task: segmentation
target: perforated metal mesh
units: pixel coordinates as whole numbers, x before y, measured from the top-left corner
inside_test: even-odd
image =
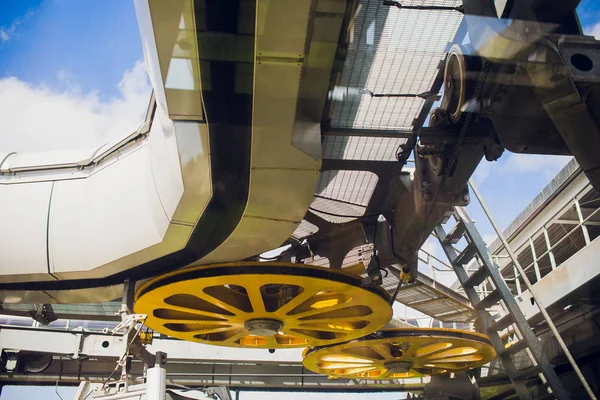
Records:
[[[394,7],[385,6],[379,1],[361,0],[359,9],[351,29],[351,39],[339,86],[348,94],[343,100],[335,102],[331,126],[337,127],[391,129],[396,128],[410,128],[425,102],[420,98],[381,97],[373,98],[366,94],[358,94],[359,90],[366,89],[378,94],[416,94],[429,91],[437,73],[438,65],[444,56],[447,43],[453,40],[463,15],[454,11],[446,11],[400,10]],[[406,5],[417,5],[422,4],[455,6],[462,3],[457,1],[427,1],[420,0],[402,2]]]

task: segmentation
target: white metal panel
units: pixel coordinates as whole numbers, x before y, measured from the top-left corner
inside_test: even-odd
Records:
[[[150,151],[149,146],[145,145],[119,159],[116,163],[84,180],[71,180],[56,182],[53,194],[50,215],[49,238],[51,271],[56,272],[83,271],[95,268],[161,242],[169,225],[169,221],[160,202],[149,164]]]
[[[47,273],[47,250],[46,235],[49,204],[53,183],[49,182],[20,185],[0,185],[0,267],[3,275],[32,274]]]
[[[207,125],[203,123],[176,121],[175,128],[182,176],[185,189],[176,211],[172,218],[175,221],[190,224],[195,224],[204,211],[212,196],[212,186],[209,141]]]
[[[153,88],[158,107],[161,107],[166,113],[168,111],[163,79],[161,73],[159,60],[157,46],[154,34],[154,29],[150,11],[149,0],[134,0],[136,15],[142,43],[144,58],[149,77]]]
[[[153,121],[149,136],[149,142],[151,165],[151,170],[159,197],[168,219],[171,220],[183,194],[184,190],[175,131],[174,123],[161,112],[156,112]]]

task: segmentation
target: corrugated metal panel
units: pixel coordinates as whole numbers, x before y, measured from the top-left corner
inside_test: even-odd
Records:
[[[365,94],[359,95],[358,90],[367,89],[375,93],[398,94],[416,94],[430,90],[440,62],[444,56],[447,43],[452,41],[462,18],[462,14],[452,11],[400,10],[394,7],[385,6],[380,2],[361,0],[360,5],[351,30],[352,35],[339,86],[350,94],[340,101],[335,102],[331,126],[340,127],[389,129],[396,128],[409,128],[424,104],[424,100],[420,98],[373,98]],[[459,5],[459,1],[420,1],[405,1],[404,4]]]

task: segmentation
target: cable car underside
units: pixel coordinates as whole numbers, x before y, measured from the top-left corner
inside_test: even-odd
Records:
[[[145,122],[126,139],[74,155],[0,153],[0,224],[4,234],[0,246],[0,298],[3,303],[91,303],[121,298],[125,282],[136,289],[134,311],[148,316],[148,326],[173,337],[217,345],[266,348],[331,346],[357,339],[378,353],[371,356],[350,346],[309,352],[311,369],[339,376],[401,377],[471,368],[493,356],[485,337],[462,337],[456,344],[445,338],[454,351],[433,357],[426,350],[437,342],[414,341],[416,348],[402,347],[398,338],[415,333],[392,331],[369,338],[391,319],[390,295],[381,288],[383,271],[397,274],[403,283],[416,278],[418,249],[453,207],[469,204],[468,181],[481,160],[496,161],[506,149],[515,153],[574,155],[596,189],[600,189],[600,47],[594,38],[583,35],[574,11],[579,1],[523,1],[505,7],[500,16],[492,1],[467,1],[456,12],[465,16],[426,93],[377,93],[366,87],[340,85],[358,31],[355,22],[365,1],[301,0],[292,2],[253,0],[169,2],[142,0],[135,2],[146,62],[154,91]],[[333,125],[331,116],[345,104],[359,103],[363,97],[413,97],[424,101],[410,129],[359,129]],[[392,160],[333,157],[324,151],[324,142],[338,138],[347,149],[353,135],[363,138],[394,137],[405,139]],[[366,204],[332,199],[323,187],[368,174],[376,177]],[[399,2],[383,2],[390,12],[407,12]],[[397,361],[409,352],[414,361]],[[314,266],[316,259],[325,260],[324,266]],[[466,31],[472,42],[462,43]],[[264,253],[285,246],[283,251]]]

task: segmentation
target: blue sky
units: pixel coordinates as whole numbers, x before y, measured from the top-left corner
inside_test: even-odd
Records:
[[[0,151],[44,151],[89,146],[91,141],[98,145],[130,132],[142,120],[149,96],[150,88],[142,62],[142,49],[132,0],[0,0],[0,141]],[[567,157],[535,156],[522,156],[506,153],[495,163],[482,162],[474,178],[502,227],[506,227],[568,161]],[[586,32],[600,37],[600,0],[583,0],[579,8],[581,22]],[[479,208],[473,205],[470,210],[484,236],[490,241],[494,233]],[[16,391],[7,388],[3,398],[17,398]],[[59,131],[63,141],[57,142],[55,132]],[[23,110],[27,111],[27,118],[22,118]]]
[[[0,24],[7,36],[0,35],[0,77],[13,76],[32,84],[44,85],[56,90],[66,90],[66,78],[77,83],[83,92],[98,91],[100,98],[104,100],[118,95],[116,88],[125,70],[132,67],[136,61],[142,59],[142,49],[132,0],[93,0],[89,1],[39,0],[10,0],[1,2]]]

